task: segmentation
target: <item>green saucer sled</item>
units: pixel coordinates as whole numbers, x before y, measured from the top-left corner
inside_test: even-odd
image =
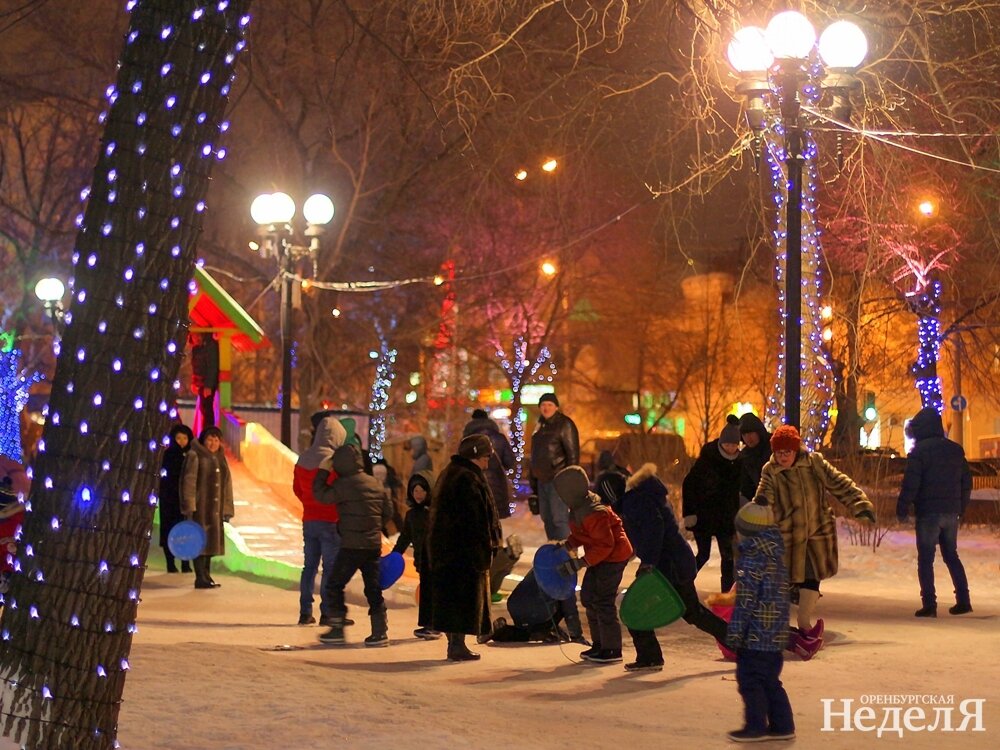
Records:
[[[622,601],[620,612],[621,621],[631,630],[646,631],[665,626],[682,617],[686,609],[685,605],[673,587],[660,571],[655,570],[638,578],[628,589]]]

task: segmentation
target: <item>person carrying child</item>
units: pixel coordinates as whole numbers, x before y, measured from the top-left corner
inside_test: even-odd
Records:
[[[735,517],[735,526],[739,540],[736,573],[736,602],[727,631],[727,643],[737,653],[736,678],[745,708],[744,728],[727,733],[733,742],[752,742],[770,740],[792,740],[795,736],[793,714],[787,694],[780,680],[783,663],[783,650],[788,639],[790,610],[788,575],[783,563],[784,543],[766,498],[760,497],[740,508]]]
[[[335,449],[332,458],[332,469],[338,477],[328,485],[331,466],[323,462],[313,482],[313,494],[320,503],[336,505],[339,513],[338,525],[342,544],[326,585],[330,603],[330,629],[319,637],[322,643],[345,644],[344,630],[346,613],[344,592],[346,585],[357,571],[361,571],[371,624],[372,633],[365,639],[365,646],[374,647],[389,646],[386,608],[379,580],[379,565],[381,553],[382,528],[392,517],[394,508],[380,481],[364,472],[362,453],[356,445],[350,443]]]
[[[430,627],[431,617],[431,593],[430,572],[426,563],[426,539],[430,513],[431,494],[435,479],[433,472],[428,469],[412,474],[408,481],[406,500],[408,510],[404,519],[402,529],[392,551],[402,554],[413,544],[413,562],[420,579],[420,589],[425,595],[420,598],[418,605],[418,628],[413,631],[416,637],[426,640],[438,640],[442,634]]]
[[[616,604],[616,598],[625,568],[633,553],[633,548],[625,534],[621,519],[611,508],[603,504],[599,496],[589,490],[589,479],[584,469],[578,466],[571,466],[558,471],[553,480],[554,490],[570,510],[570,533],[564,545],[573,556],[578,547],[584,547],[584,556],[580,558],[574,556],[562,566],[562,571],[575,577],[576,571],[582,567],[588,568],[583,578],[580,598],[586,613],[593,645],[580,654],[584,660],[601,664],[622,662],[622,635]]]

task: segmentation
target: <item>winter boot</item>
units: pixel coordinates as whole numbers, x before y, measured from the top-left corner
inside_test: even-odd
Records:
[[[344,628],[343,619],[334,617],[330,621],[330,629],[319,636],[319,640],[323,643],[337,645],[346,643],[344,632]]]
[[[413,633],[417,638],[424,640],[436,640],[442,638],[442,633],[426,627],[421,627],[414,630]]]
[[[921,608],[914,613],[914,616],[920,618],[936,618],[937,612],[936,604],[924,604]]]
[[[808,637],[822,639],[824,633],[825,627],[823,619],[817,619],[816,624],[808,631],[802,631],[802,634]]]
[[[365,647],[385,647],[389,645],[389,640],[387,634],[387,615],[385,611],[372,613],[371,620],[372,633],[364,641]]]
[[[181,573],[191,573],[192,569],[191,564],[189,560],[181,560]]]
[[[472,661],[481,659],[480,654],[469,651],[465,643],[465,634],[447,633],[448,642],[447,657],[449,661]]]
[[[195,575],[194,588],[199,589],[210,589],[214,587],[207,573],[207,563],[209,558],[205,556],[198,556],[193,560]]]
[[[601,649],[599,652],[586,658],[586,661],[597,664],[604,664],[619,663],[623,661],[622,653],[620,649]]]
[[[175,573],[179,572],[175,562],[175,556],[165,549],[166,567],[166,572],[171,573]]]
[[[791,649],[804,661],[810,660],[823,646],[823,638],[811,638],[800,633],[793,636],[794,640]]]
[[[949,609],[949,613],[952,615],[960,615],[973,612],[973,609],[968,601],[961,601]]]

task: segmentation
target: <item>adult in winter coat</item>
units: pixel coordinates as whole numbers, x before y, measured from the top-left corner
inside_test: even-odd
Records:
[[[557,495],[552,482],[555,475],[562,469],[568,466],[579,465],[580,449],[578,430],[573,420],[561,412],[559,401],[554,393],[547,393],[541,397],[538,404],[541,415],[537,428],[532,436],[530,458],[531,473],[530,480],[547,538],[556,541],[565,540],[569,534],[568,510]]]
[[[628,479],[625,493],[616,509],[623,521],[625,531],[640,562],[637,578],[650,572],[655,568],[663,574],[676,590],[686,607],[683,617],[686,621],[720,641],[724,641],[727,624],[701,604],[694,583],[697,572],[695,557],[688,544],[681,534],[672,508],[667,501],[668,489],[657,476],[655,464],[647,463]],[[626,665],[626,671],[657,671],[663,668],[662,652],[654,631],[636,631],[629,628],[636,650],[636,661]]]
[[[320,503],[336,505],[339,517],[338,527],[341,538],[341,546],[326,585],[326,592],[330,605],[330,629],[319,637],[323,643],[345,644],[344,630],[346,613],[344,589],[356,572],[361,571],[371,624],[371,633],[365,640],[365,647],[389,646],[386,608],[379,580],[379,563],[381,555],[382,528],[393,515],[392,503],[379,480],[364,472],[364,461],[360,449],[353,443],[335,449],[332,459],[332,472],[324,465],[318,470],[313,482],[313,494]]]
[[[728,592],[734,584],[734,531],[733,520],[739,507],[739,497],[742,462],[740,458],[740,436],[737,417],[730,414],[719,438],[704,445],[699,456],[684,479],[682,487],[684,526],[693,532],[697,546],[696,562],[699,571],[709,559],[713,536],[717,543],[721,560],[721,592]]]
[[[918,576],[922,606],[914,615],[918,617],[936,617],[936,596],[933,567],[936,547],[940,544],[941,552],[953,583],[957,603],[948,610],[953,616],[972,612],[966,572],[958,554],[957,543],[959,521],[971,499],[971,475],[962,446],[946,438],[940,416],[936,409],[928,407],[919,411],[907,426],[907,433],[916,443],[908,455],[897,506],[897,517],[902,522],[906,520],[910,505],[914,507],[916,518],[916,541],[918,557]]]
[[[494,420],[490,419],[486,411],[481,409],[475,409],[472,414],[472,418],[463,428],[463,437],[475,434],[482,434],[489,438],[492,444],[494,453],[487,468],[484,472],[491,489],[495,506],[500,518],[508,518],[511,514],[512,489],[507,472],[516,468],[516,459],[509,441]]]
[[[422,471],[433,471],[433,462],[431,457],[428,452],[428,444],[426,438],[420,434],[410,439],[409,444],[413,461],[411,469],[411,476]]]
[[[433,492],[428,534],[427,554],[431,569],[431,623],[434,630],[447,633],[448,639],[447,658],[452,661],[476,660],[479,656],[465,646],[465,634],[480,636],[490,632],[490,599],[488,575],[494,557],[500,548],[502,533],[489,486],[483,473],[493,453],[492,443],[486,436],[478,434],[463,438],[455,455],[438,479]]]
[[[426,541],[429,522],[432,490],[435,483],[435,477],[431,471],[425,470],[411,476],[408,482],[406,500],[408,508],[401,531],[392,551],[402,554],[412,545],[414,566],[420,577],[420,590],[425,594],[419,599],[418,610],[418,627],[413,634],[421,639],[432,640],[440,638],[440,633],[431,628],[431,598],[430,593],[432,589],[430,570],[427,564]]]
[[[301,454],[293,469],[293,491],[302,504],[302,519],[304,564],[300,578],[299,625],[310,625],[316,622],[313,612],[314,593],[316,577],[322,562],[320,613],[320,625],[329,627],[332,617],[330,600],[326,587],[341,545],[341,539],[337,526],[339,516],[336,505],[321,504],[313,493],[312,485],[321,466],[331,467],[334,451],[345,443],[347,436],[345,429],[335,416],[325,416],[316,425],[311,446]]]
[[[586,567],[581,588],[580,600],[585,609],[593,645],[580,655],[585,660],[603,664],[620,662],[622,658],[622,638],[616,603],[616,598],[626,564],[632,556],[633,549],[624,531],[621,520],[613,510],[602,503],[599,496],[589,490],[589,477],[579,465],[563,469],[555,476],[554,482],[557,493],[570,510],[570,534],[565,543],[572,555],[579,546],[584,548],[583,558],[572,557],[567,564],[574,575],[580,567]]]
[[[184,461],[181,495],[181,508],[184,515],[198,522],[205,530],[206,542],[201,554],[193,560],[195,576],[194,587],[200,589],[216,588],[220,586],[211,576],[210,566],[212,557],[225,555],[225,536],[224,523],[228,522],[234,514],[232,481],[222,442],[222,433],[217,427],[210,427],[202,431],[198,441],[192,442]]]
[[[739,430],[744,446],[740,453],[741,463],[740,500],[741,504],[748,502],[754,498],[764,464],[771,458],[770,440],[771,436],[760,419],[752,413],[745,413],[739,419]]]
[[[819,582],[836,574],[838,569],[837,535],[834,514],[826,498],[827,492],[844,504],[853,517],[874,524],[875,516],[873,505],[855,482],[835,468],[817,452],[810,452],[802,446],[798,431],[793,425],[783,425],[775,430],[770,442],[773,456],[763,468],[757,494],[766,497],[782,535],[785,548],[784,562],[793,592],[798,591],[797,621],[799,630],[808,637],[821,638],[823,629],[822,619],[813,626],[812,616],[820,595]]]
[[[160,545],[163,549],[166,560],[166,569],[169,574],[178,572],[175,559],[168,546],[168,537],[174,526],[183,519],[181,504],[181,487],[184,462],[194,440],[194,434],[190,428],[180,423],[172,427],[169,434],[170,445],[165,449],[162,457],[159,488]],[[191,572],[190,561],[182,560],[180,569],[184,572]]]

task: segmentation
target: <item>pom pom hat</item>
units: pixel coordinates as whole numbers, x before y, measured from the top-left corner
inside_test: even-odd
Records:
[[[798,430],[792,425],[782,425],[776,429],[771,438],[770,443],[772,451],[787,450],[798,452],[801,445],[801,439]]]

